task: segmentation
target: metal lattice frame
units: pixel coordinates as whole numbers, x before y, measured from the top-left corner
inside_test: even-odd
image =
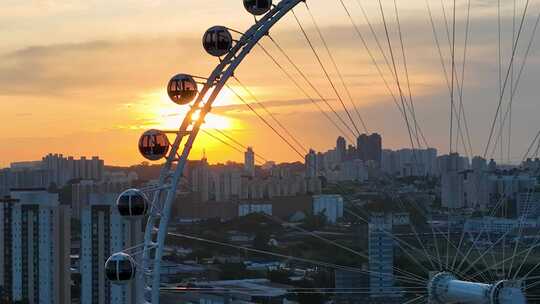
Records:
[[[159,185],[153,195],[152,207],[146,226],[144,248],[142,261],[143,271],[142,278],[144,282],[144,303],[159,304],[161,268],[161,264],[168,228],[172,206],[175,200],[176,194],[188,157],[201,126],[204,122],[206,115],[211,111],[213,103],[229,79],[244,59],[257,44],[270,30],[273,26],[295,7],[305,0],[283,0],[275,6],[245,33],[215,69],[200,92],[183,121],[177,133],[166,161],[161,171]],[[197,119],[193,121],[192,116],[199,114]],[[180,155],[179,153],[182,143],[184,144]]]

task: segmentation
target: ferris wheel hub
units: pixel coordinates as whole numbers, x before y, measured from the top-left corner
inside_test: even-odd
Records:
[[[481,283],[459,280],[454,274],[447,272],[440,272],[432,277],[428,284],[428,288],[430,303],[435,304],[460,303],[481,304],[526,304],[526,299],[523,290],[521,282],[517,281],[503,280],[490,284]]]

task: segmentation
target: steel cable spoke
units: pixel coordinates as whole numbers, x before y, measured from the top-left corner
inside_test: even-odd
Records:
[[[343,130],[331,117],[327,112],[323,110],[316,100],[312,97],[309,94],[289,72],[275,59],[263,45],[259,43],[258,45],[263,51],[286,76],[290,80],[291,80],[298,90],[302,92],[317,108],[334,126],[343,136],[350,140],[351,140],[350,135]],[[328,102],[322,95],[301,69],[296,65],[292,59],[278,43],[269,34],[268,37],[274,44],[282,54],[301,76],[316,93],[322,101],[328,105]]]
[[[501,110],[504,94],[506,89],[510,74],[512,66],[514,65],[515,57],[525,22],[529,5],[530,0],[526,0],[525,6],[517,34],[515,43],[513,45],[512,53],[509,64],[503,84],[502,89],[498,98],[498,102],[496,110],[493,121],[491,124],[490,132],[484,153],[484,159],[487,156],[492,140],[497,119]]]
[[[326,50],[328,56],[339,78],[342,85],[345,90],[349,100],[353,107],[366,133],[369,134],[369,132],[364,120],[361,115],[355,102],[350,90],[336,61],[334,56],[331,51],[325,38],[320,27],[306,1],[304,3],[318,34]],[[332,80],[331,82],[332,86],[336,94],[348,116],[350,120],[358,134],[360,134],[357,126],[347,108],[344,103]]]
[[[271,111],[269,111],[267,107],[257,98],[253,92],[238,79],[238,77],[234,76],[233,77],[237,82],[244,90],[253,99],[257,105],[265,111],[272,119],[290,138],[307,154],[308,151],[302,143],[283,125]]]
[[[401,85],[399,78],[393,50],[389,33],[388,25],[387,24],[383,6],[382,0],[378,0],[380,12],[384,27],[389,51],[393,69],[396,76],[396,83],[401,98],[401,102],[405,120],[409,136],[410,143],[413,150],[415,150],[415,146],[409,120],[407,113],[406,103]]]
[[[349,19],[356,33],[356,34],[367,53],[374,67],[376,68],[377,72],[390,96],[391,96],[392,100],[403,118],[405,123],[407,119],[407,111],[404,111],[393,91],[390,86],[373,53],[354,19],[351,14],[349,10],[343,1],[344,0],[339,0]],[[420,135],[423,137],[424,145],[429,146],[420,127],[419,128]],[[393,78],[395,78],[390,65],[386,58],[387,65]],[[385,59],[386,57],[379,42],[378,44],[382,54]],[[373,34],[377,42],[378,42],[378,38],[374,31],[372,31]],[[368,19],[366,19],[371,28],[372,28],[371,24]],[[360,5],[362,4],[358,2]]]
[[[309,46],[316,59],[316,60],[323,71],[327,80],[328,80],[337,96],[344,108],[346,108],[343,101],[340,96],[323,63],[319,55],[309,37],[302,24],[294,11],[292,11],[293,16]],[[335,109],[328,104],[332,111],[336,114],[343,125],[354,135],[359,135],[359,132],[355,133],[351,128],[335,110]],[[348,110],[346,110],[348,117],[353,121]],[[354,127],[354,121],[353,124]]]

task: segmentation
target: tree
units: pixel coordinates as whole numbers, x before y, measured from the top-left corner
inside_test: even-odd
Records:
[[[214,255],[215,251],[208,249],[199,248],[194,250],[186,256],[186,259],[189,260],[199,260],[208,258],[212,258]]]
[[[255,236],[254,240],[253,241],[253,247],[258,250],[267,250],[269,247],[268,242],[269,244],[270,238],[270,234],[265,231],[258,231]]]
[[[220,279],[223,280],[237,280],[244,279],[259,278],[263,277],[259,272],[247,270],[245,265],[242,263],[226,263],[220,265],[221,272]]]
[[[286,270],[272,270],[274,271],[269,271],[267,276],[270,281],[274,283],[285,284],[289,284],[290,282],[289,278],[290,274],[290,272]]]
[[[313,291],[312,290],[311,292],[312,288],[316,288],[315,284],[313,284],[313,282],[306,280],[302,280],[304,281],[299,282],[298,287],[303,288],[307,288],[302,290],[302,289],[295,290],[292,292],[297,292],[297,299],[300,304],[323,304],[325,301],[324,294]],[[310,290],[309,292],[305,292],[308,288]]]
[[[309,215],[305,218],[303,223],[302,226],[307,229],[311,230],[315,230],[326,227],[328,220],[323,210],[319,213],[314,215]]]

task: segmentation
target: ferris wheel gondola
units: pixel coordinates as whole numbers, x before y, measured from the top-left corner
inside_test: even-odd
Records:
[[[206,31],[203,37],[203,46],[206,51],[211,55],[216,57],[220,57],[226,55],[231,49],[233,44],[233,40],[232,36],[230,32],[226,27],[222,26],[214,26]]]
[[[166,134],[159,130],[152,129],[145,132],[140,138],[138,147],[140,152],[143,157],[149,160],[154,161],[160,160],[166,156],[168,152],[170,147],[170,143]]]
[[[188,104],[193,101],[196,97],[198,93],[197,87],[197,83],[191,75],[183,74],[178,74],[171,78],[169,82],[167,87],[167,91],[168,95],[173,102],[180,105],[184,105]]]
[[[129,282],[135,278],[136,272],[136,264],[133,258],[129,255],[125,253],[116,253],[111,256],[105,263],[105,272],[107,279],[116,284],[125,284]]]
[[[271,9],[272,5],[272,0],[244,0],[243,3],[246,10],[250,13],[256,16],[264,15],[266,13]]]
[[[149,203],[148,199],[144,193],[139,190],[135,189],[129,189],[120,194],[117,200],[116,206],[118,211],[120,215],[126,218],[134,219],[139,218],[146,215],[149,210]]]

